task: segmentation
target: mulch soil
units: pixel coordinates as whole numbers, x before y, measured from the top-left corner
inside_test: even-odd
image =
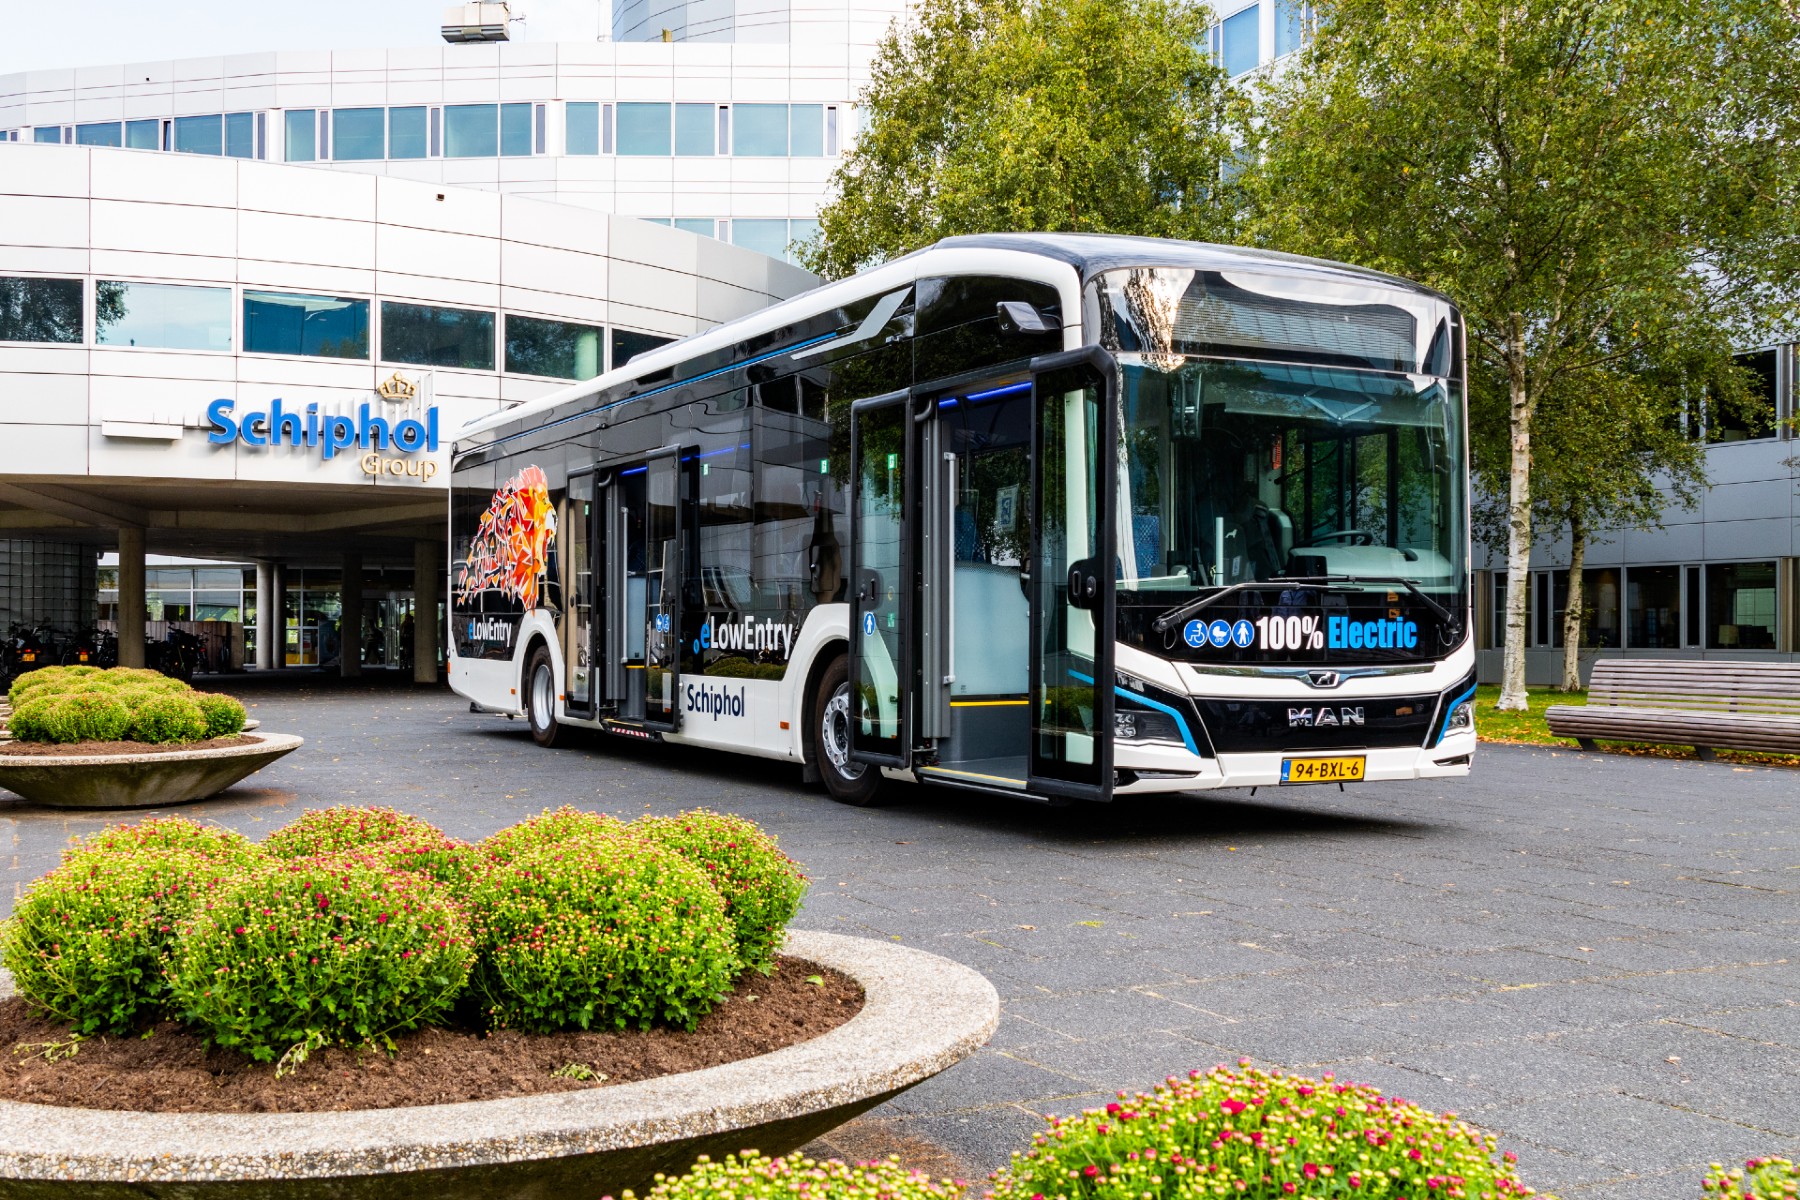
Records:
[[[156,1025],[148,1037],[83,1039],[69,1055],[67,1027],[34,1014],[20,998],[0,1002],[0,1063],[0,1099],[87,1109],[193,1113],[310,1112],[376,1109],[484,1100],[608,1086],[729,1063],[816,1037],[850,1020],[862,1007],[863,991],[849,976],[785,955],[769,977],[747,972],[730,995],[690,1033],[661,1028],[644,1031],[530,1034],[507,1030],[484,1033],[452,1028],[427,1028],[397,1039],[397,1051],[332,1048],[316,1052],[293,1073],[277,1080],[273,1064],[257,1064],[235,1051],[206,1048],[200,1038],[172,1022]],[[574,1064],[587,1068],[591,1080],[552,1074]]]
[[[233,746],[257,744],[261,739],[244,735],[236,735],[186,743],[164,744],[133,741],[94,741],[71,743],[50,743],[11,741],[0,744],[0,754],[24,757],[49,757],[120,754],[133,755],[183,752]]]

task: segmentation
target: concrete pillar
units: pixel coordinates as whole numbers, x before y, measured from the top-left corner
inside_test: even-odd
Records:
[[[363,581],[363,566],[361,553],[345,552],[341,560],[342,588],[341,592],[340,643],[340,674],[342,678],[358,678],[362,675]]]
[[[260,560],[256,565],[256,597],[257,627],[254,665],[259,670],[268,670],[273,668],[276,621],[276,607],[273,563]]]
[[[413,663],[415,683],[436,683],[438,679],[437,659],[438,639],[437,613],[440,591],[438,543],[430,540],[415,541],[414,554],[414,628]]]
[[[273,619],[271,623],[271,654],[270,669],[275,670],[285,669],[286,626],[285,619],[285,603],[287,574],[284,562],[277,560],[271,563],[271,594],[269,611]]]
[[[145,559],[145,531],[138,527],[120,527],[119,532],[118,660],[120,666],[142,668],[145,664],[146,590]]]

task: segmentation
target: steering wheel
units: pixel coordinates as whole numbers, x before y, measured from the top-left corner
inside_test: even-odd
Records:
[[[1376,544],[1374,536],[1366,531],[1358,529],[1345,529],[1319,535],[1312,539],[1312,544],[1316,545],[1326,542],[1344,542],[1350,545],[1363,546]]]

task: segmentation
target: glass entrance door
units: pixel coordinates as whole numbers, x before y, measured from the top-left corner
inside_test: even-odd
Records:
[[[605,469],[599,475],[596,523],[599,533],[598,564],[600,568],[595,637],[602,715],[633,725],[672,731],[678,719],[679,644],[684,508],[681,464],[677,449],[670,448],[646,459]]]
[[[863,763],[905,766],[910,757],[911,649],[909,628],[911,575],[908,463],[911,421],[904,391],[857,402],[851,412],[852,481],[850,613],[851,759]]]
[[[570,476],[566,509],[561,522],[570,550],[564,562],[568,575],[562,593],[568,598],[563,617],[562,639],[564,656],[565,710],[573,717],[593,717],[595,703],[593,648],[596,580],[594,568],[598,546],[598,530],[595,518],[595,476],[588,474]]]

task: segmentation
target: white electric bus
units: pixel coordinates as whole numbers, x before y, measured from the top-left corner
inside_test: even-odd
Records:
[[[1209,788],[1466,775],[1474,750],[1463,328],[1449,300],[1407,281],[1333,263],[1227,247],[1115,236],[994,235],[955,238],[639,357],[591,381],[465,427],[455,438],[450,520],[450,683],[476,710],[522,717],[545,747],[569,726],[794,761],[842,802],[864,804],[892,777],[1057,801]]]

